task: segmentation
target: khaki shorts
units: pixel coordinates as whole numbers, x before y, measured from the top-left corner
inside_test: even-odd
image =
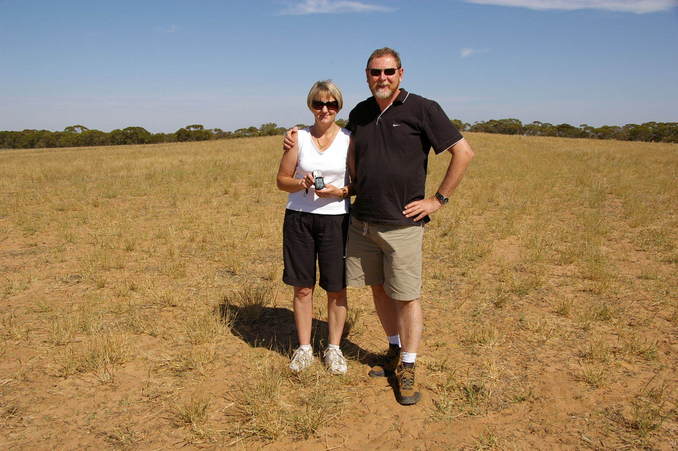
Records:
[[[393,299],[401,301],[411,301],[419,298],[421,290],[423,226],[403,226],[367,223],[351,217],[348,235],[346,262],[347,285],[351,287],[361,287],[367,285],[383,285],[387,295]]]

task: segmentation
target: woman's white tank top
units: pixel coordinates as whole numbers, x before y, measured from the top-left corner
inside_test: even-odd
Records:
[[[305,174],[315,171],[320,173],[324,179],[325,184],[330,184],[339,188],[344,187],[348,182],[347,164],[346,163],[350,138],[350,131],[342,128],[338,132],[332,143],[328,148],[321,152],[313,141],[309,127],[298,131],[297,136],[298,160],[294,178],[303,178]],[[307,193],[303,190],[288,195],[287,209],[318,214],[338,215],[348,213],[349,199],[327,198],[321,198],[316,195],[312,186]]]

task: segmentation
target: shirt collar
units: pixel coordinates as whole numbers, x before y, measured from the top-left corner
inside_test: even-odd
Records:
[[[409,94],[404,88],[400,88],[400,92],[399,94],[393,103],[397,103],[396,102],[400,103],[404,103],[409,95]]]

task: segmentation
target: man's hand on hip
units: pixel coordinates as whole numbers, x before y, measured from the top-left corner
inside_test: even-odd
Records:
[[[416,222],[421,220],[428,215],[436,211],[442,207],[441,203],[437,199],[433,198],[428,198],[420,200],[411,202],[405,206],[403,213],[406,217],[411,218]]]

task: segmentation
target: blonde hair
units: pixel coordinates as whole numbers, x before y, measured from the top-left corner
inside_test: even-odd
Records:
[[[319,94],[326,94],[334,98],[338,102],[339,110],[341,110],[343,106],[343,97],[338,87],[330,80],[325,80],[321,81],[318,81],[314,83],[309,92],[307,98],[307,105],[309,109],[312,109],[312,103],[316,98]]]

